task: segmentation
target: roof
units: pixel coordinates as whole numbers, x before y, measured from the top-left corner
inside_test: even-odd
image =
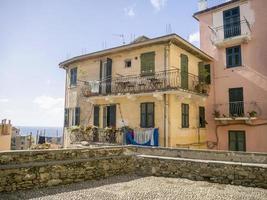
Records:
[[[150,39],[146,37],[147,39],[136,42],[116,47],[94,52],[87,54],[82,55],[71,58],[59,63],[59,66],[62,68],[68,67],[69,64],[86,59],[102,57],[103,56],[107,56],[111,54],[121,52],[127,50],[131,50],[142,47],[150,45],[166,43],[171,42],[191,53],[203,60],[208,62],[213,60],[213,58],[201,50],[184,39],[176,34],[168,34],[170,35],[165,35],[163,36]],[[144,37],[141,38],[144,39]]]
[[[227,1],[224,3],[211,7],[204,10],[199,11],[193,14],[193,17],[198,20],[197,18],[197,14],[198,15],[214,10],[228,5],[236,2],[243,1],[241,0],[229,0],[231,1]]]

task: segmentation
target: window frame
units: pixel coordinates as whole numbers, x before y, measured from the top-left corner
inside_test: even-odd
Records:
[[[75,68],[71,68],[70,71],[70,84],[69,82],[70,86],[71,87],[76,87],[77,85],[77,77],[78,71],[77,67],[73,67]]]
[[[184,128],[189,128],[190,124],[189,123],[189,115],[190,109],[189,104],[182,103],[181,106],[181,127]]]
[[[242,50],[241,45],[236,45],[238,46],[234,46],[226,48],[226,68],[231,68],[238,67],[242,66]],[[239,60],[237,64],[235,61],[236,61],[235,59],[237,55]],[[239,48],[239,53],[235,52],[236,48]],[[229,50],[233,51],[229,54]],[[230,63],[231,60],[231,65]]]
[[[140,127],[143,128],[154,128],[155,124],[155,103],[153,102],[144,102],[140,104]],[[149,104],[151,106],[152,104],[152,112],[148,112],[148,108]],[[149,117],[151,117],[152,115],[152,120],[150,125],[149,121]],[[143,112],[143,105],[145,110]],[[145,120],[144,121],[143,123],[143,116]]]

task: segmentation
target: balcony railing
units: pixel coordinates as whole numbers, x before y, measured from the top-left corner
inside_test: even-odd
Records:
[[[266,118],[267,116],[267,103],[261,102],[251,102],[235,101],[237,102],[232,102],[220,104],[216,104],[214,107],[214,114],[213,112],[214,118],[255,118],[262,117]]]
[[[198,76],[188,73],[182,72],[178,69],[174,69],[176,70],[171,70],[156,72],[150,75],[137,75],[123,76],[111,78],[101,81],[96,81],[84,82],[84,85],[82,87],[82,92],[84,96],[88,97],[92,96],[107,95],[114,95],[131,93],[144,93],[157,91],[161,91],[174,90],[181,89],[186,91],[195,92],[201,94],[207,94],[208,90],[208,86],[203,82],[201,82]]]
[[[226,24],[222,26],[216,27],[211,28],[212,32],[212,34],[211,39],[214,44],[219,46],[226,42],[226,39],[229,43],[230,37],[233,43],[235,39],[238,40],[242,41],[245,40],[249,40],[251,31],[249,22],[245,19],[244,20],[238,21],[236,21],[232,23]]]

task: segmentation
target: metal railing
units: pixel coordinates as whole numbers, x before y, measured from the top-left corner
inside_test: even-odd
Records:
[[[234,102],[225,103],[219,104],[215,104],[214,107],[214,112],[213,114],[215,118],[228,118],[247,117],[262,117],[266,118],[267,116],[267,101],[266,103],[262,102],[250,102],[236,101]]]
[[[232,38],[232,37],[245,35],[248,36],[251,32],[250,26],[249,22],[245,19],[244,20],[236,21],[232,23],[222,25],[222,26],[215,27],[211,28],[213,34],[212,34],[211,38],[212,42],[216,43],[217,42],[222,41],[225,39]]]
[[[199,77],[195,75],[186,72],[180,71],[178,68],[173,70],[169,70],[157,72],[149,75],[133,75],[116,77],[102,81],[90,82],[94,84],[84,84],[82,87],[82,92],[84,96],[88,97],[92,96],[107,95],[112,95],[132,93],[141,93],[157,91],[162,91],[182,89],[188,91],[195,92],[201,94],[208,94],[208,86],[204,82],[200,81]]]

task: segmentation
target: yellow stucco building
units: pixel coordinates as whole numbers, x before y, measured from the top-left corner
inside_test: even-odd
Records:
[[[65,127],[76,125],[95,125],[103,128],[110,126],[118,128],[124,126],[128,126],[134,128],[146,128],[157,127],[159,130],[159,146],[201,148],[205,148],[206,144],[205,113],[205,103],[209,90],[208,84],[210,83],[210,64],[212,58],[194,46],[175,34],[172,34],[156,38],[150,39],[144,36],[138,38],[129,44],[101,51],[75,57],[67,60],[59,64],[66,72],[65,101]],[[66,128],[64,139],[65,145],[69,144]]]

